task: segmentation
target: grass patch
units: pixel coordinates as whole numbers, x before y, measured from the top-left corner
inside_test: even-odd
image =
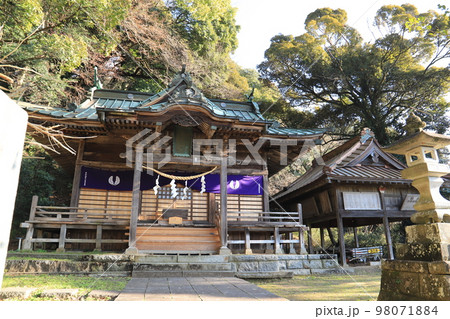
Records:
[[[71,262],[75,261],[73,259],[55,258],[40,257],[24,256],[11,256],[6,258],[8,259],[6,260],[40,260],[59,261],[64,261]]]
[[[297,276],[291,279],[280,279],[248,280],[253,283],[277,295],[293,301],[367,301],[376,300],[380,289],[381,274],[368,273],[366,274],[335,275],[307,276]]]
[[[30,275],[9,275],[5,274],[3,282],[2,288],[13,287],[17,287],[38,288],[38,291],[31,296],[28,300],[55,300],[57,299],[40,298],[39,293],[46,289],[79,289],[78,295],[79,297],[84,296],[93,290],[98,290],[119,291],[123,290],[130,278],[128,277],[90,277],[70,275],[50,275],[46,274]]]

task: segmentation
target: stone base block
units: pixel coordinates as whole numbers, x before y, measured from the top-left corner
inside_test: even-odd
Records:
[[[402,300],[409,301],[450,301],[450,263],[445,261],[437,262],[411,261],[394,260],[390,261],[383,261],[382,266],[381,290],[377,300],[386,301]]]
[[[435,223],[431,224],[424,224],[414,225],[406,227],[406,244],[401,244],[397,245],[397,259],[405,260],[432,261],[446,261],[450,260],[450,224],[446,223]]]

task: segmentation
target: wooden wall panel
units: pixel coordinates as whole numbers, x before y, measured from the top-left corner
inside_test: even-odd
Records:
[[[129,211],[108,211],[108,214],[131,214],[131,199],[132,195],[131,191],[119,191],[105,190],[84,188],[80,188],[80,194],[79,199],[78,206],[82,208],[107,208],[122,209],[126,209]],[[104,210],[93,210],[92,213],[104,213]]]
[[[159,218],[165,209],[186,209],[189,211],[188,216],[188,220],[201,221],[208,221],[208,212],[209,208],[208,203],[208,198],[206,193],[201,194],[197,191],[192,190],[192,197],[189,199],[184,199],[158,198],[152,189],[148,190],[142,191],[141,213],[139,217],[140,220],[154,220]]]

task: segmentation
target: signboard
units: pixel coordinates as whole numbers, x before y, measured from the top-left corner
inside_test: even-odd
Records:
[[[402,211],[414,210],[414,206],[419,198],[421,196],[418,194],[407,194],[407,195],[402,205],[401,210]]]
[[[381,203],[380,198],[378,192],[343,192],[344,210],[381,210]]]

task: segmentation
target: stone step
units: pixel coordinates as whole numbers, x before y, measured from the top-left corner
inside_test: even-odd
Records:
[[[295,272],[291,271],[268,271],[266,272],[240,272],[236,273],[236,277],[244,279],[270,279],[289,278],[293,278]]]
[[[229,256],[217,255],[157,255],[136,255],[134,261],[140,264],[165,263],[172,263],[176,262],[189,263],[224,263],[229,261]]]
[[[133,272],[138,271],[231,271],[232,267],[231,263],[183,263],[177,262],[179,263],[162,263],[140,264],[133,264]]]
[[[133,271],[132,278],[141,278],[162,277],[234,277],[235,273],[234,271],[185,271],[179,270],[181,271]]]

